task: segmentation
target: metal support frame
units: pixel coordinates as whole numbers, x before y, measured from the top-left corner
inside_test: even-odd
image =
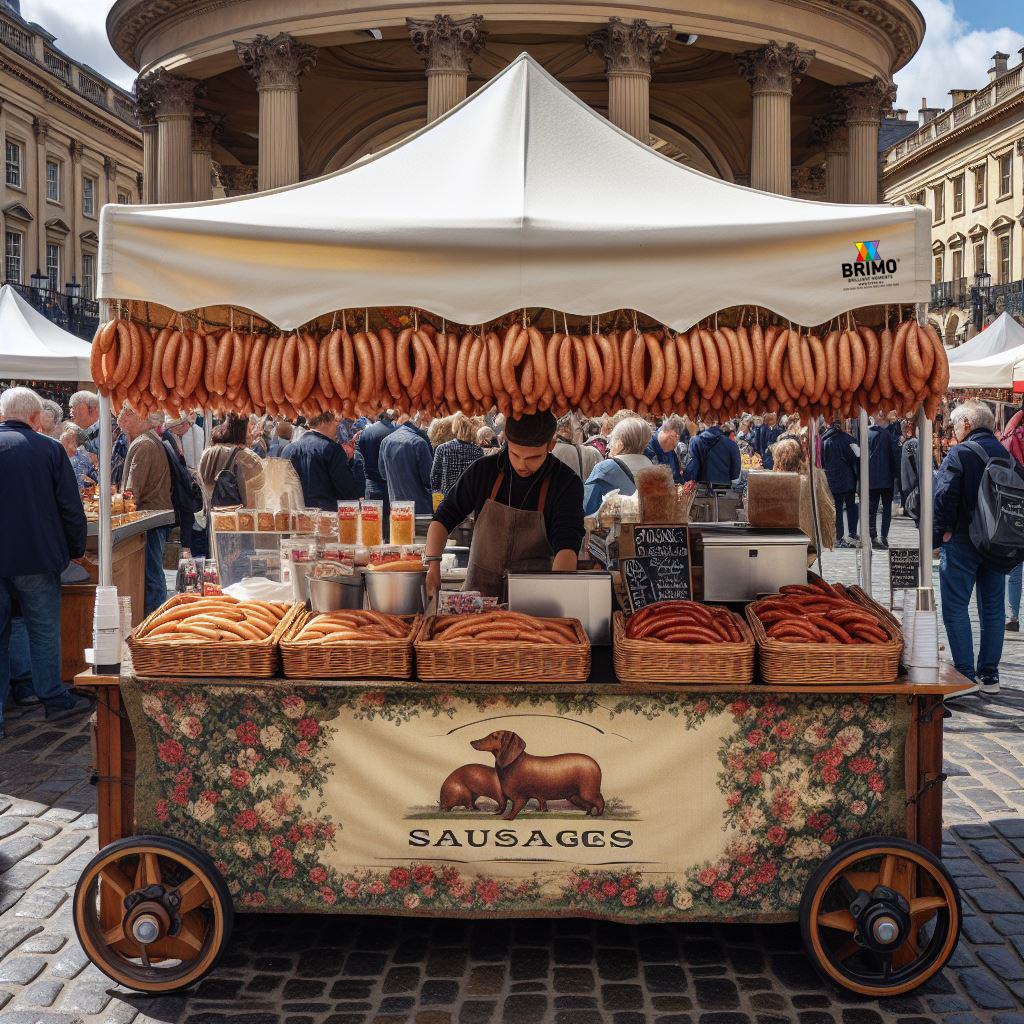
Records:
[[[98,528],[99,586],[113,586],[112,565],[112,521],[111,510],[112,450],[111,406],[109,397],[101,394],[99,398],[99,461]],[[110,318],[110,301],[102,301],[101,306],[101,317],[104,321]]]
[[[817,417],[811,416],[808,422],[808,476],[810,491],[810,500],[813,522],[812,527],[814,535],[813,539],[815,543],[819,576],[823,577],[822,558],[822,539],[816,490],[816,475],[819,471],[816,466],[817,432]]]
[[[933,585],[932,573],[933,529],[933,475],[932,438],[933,426],[932,421],[926,416],[923,405],[918,412],[918,456],[920,503],[919,532],[920,565],[919,574],[919,587],[931,590]],[[926,322],[928,308],[927,304],[919,304],[915,311],[919,322]]]
[[[860,446],[859,459],[859,526],[861,546],[861,587],[869,596],[873,596],[872,583],[872,551],[870,533],[869,494],[869,459],[868,416],[864,409],[859,410],[859,442]]]

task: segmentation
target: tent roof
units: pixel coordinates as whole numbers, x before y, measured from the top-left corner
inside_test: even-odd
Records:
[[[90,358],[91,350],[90,344],[63,330],[36,310],[9,285],[3,285],[0,289],[0,378],[68,381],[91,380]]]
[[[536,306],[585,315],[631,307],[681,331],[716,310],[738,305],[761,305],[799,324],[817,324],[851,308],[878,303],[927,302],[930,292],[930,215],[924,207],[854,206],[802,201],[733,185],[670,161],[612,125],[559,83],[525,53],[449,113],[390,148],[323,178],[255,195],[190,204],[155,206],[105,206],[101,215],[99,296],[155,302],[179,311],[217,305],[246,307],[288,330],[336,308],[401,305],[422,308],[460,324],[484,323],[513,309]],[[851,275],[867,266],[857,253],[876,250],[884,271],[873,276]]]
[[[972,362],[1024,346],[1024,329],[1005,310],[984,330],[980,332],[964,344],[949,351],[948,355],[950,364]]]

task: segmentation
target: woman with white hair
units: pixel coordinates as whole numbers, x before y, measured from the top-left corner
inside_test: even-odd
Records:
[[[598,511],[606,494],[614,490],[625,496],[633,495],[636,491],[635,472],[652,465],[651,461],[643,452],[651,438],[650,429],[645,421],[638,417],[630,417],[619,421],[612,430],[609,440],[609,456],[592,470],[585,482],[584,493],[584,515],[593,515]]]

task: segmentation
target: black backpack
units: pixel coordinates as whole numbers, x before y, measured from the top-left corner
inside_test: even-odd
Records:
[[[163,438],[162,443],[169,463],[171,483],[171,500],[178,526],[191,522],[194,514],[203,508],[203,494],[198,482],[189,470],[182,457],[169,439]]]
[[[215,479],[210,504],[214,508],[243,506],[245,504],[240,483],[234,468],[240,449],[236,447],[230,456],[227,464],[224,469],[220,471]]]
[[[972,515],[969,530],[970,540],[985,560],[996,570],[1007,572],[1024,561],[1024,481],[1012,456],[990,456],[977,441],[966,441],[966,446],[985,462],[979,488],[976,507]]]

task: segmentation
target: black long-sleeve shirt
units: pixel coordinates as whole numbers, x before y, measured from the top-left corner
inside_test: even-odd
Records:
[[[544,512],[545,522],[550,545],[555,553],[564,550],[579,551],[585,534],[583,522],[583,482],[573,470],[549,454],[541,468],[529,477],[521,477],[509,464],[506,448],[495,454],[481,458],[468,467],[442,501],[433,518],[450,532],[471,513],[478,513],[490,495],[499,472],[504,472],[504,480],[494,500],[501,504],[528,511],[536,511],[543,480],[548,475],[550,479]]]

